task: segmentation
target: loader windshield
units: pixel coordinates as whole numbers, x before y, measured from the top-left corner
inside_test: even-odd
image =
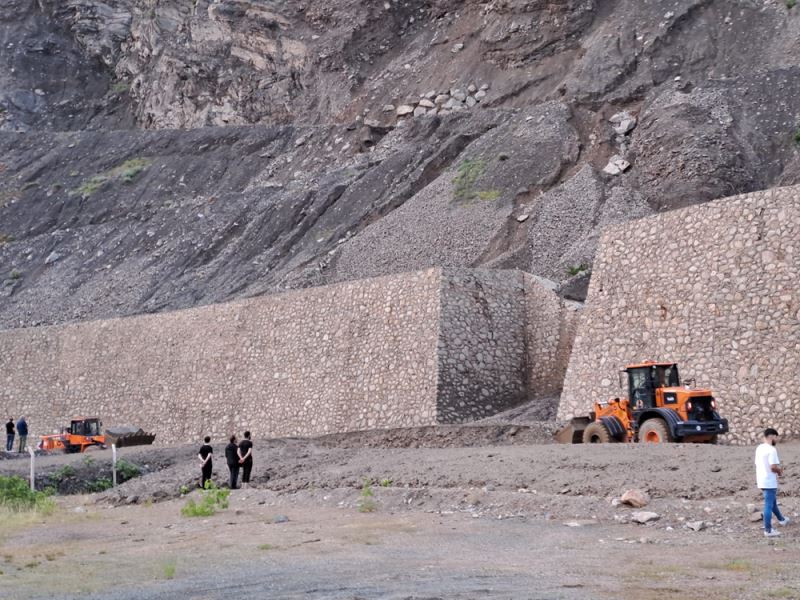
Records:
[[[677,365],[672,365],[668,366],[657,366],[653,367],[654,371],[654,375],[653,382],[655,387],[676,387],[680,385],[680,381],[679,379]]]

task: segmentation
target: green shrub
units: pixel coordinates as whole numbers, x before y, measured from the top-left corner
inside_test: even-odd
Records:
[[[29,511],[35,511],[47,514],[51,513],[55,508],[55,504],[50,496],[44,492],[34,491],[31,490],[27,481],[21,477],[15,476],[0,476],[0,507],[16,512]]]
[[[139,476],[141,473],[140,467],[124,459],[121,459],[117,461],[116,467],[118,484],[124,482]]]
[[[15,241],[15,237],[13,235],[7,234],[0,234],[0,246],[4,245],[11,242]]]
[[[574,276],[580,273],[587,271],[589,268],[589,266],[585,264],[574,266],[567,268],[567,272],[569,276]]]
[[[215,514],[218,509],[228,509],[230,490],[224,489],[220,489],[211,481],[207,481],[205,485],[205,489],[201,491],[201,500],[197,502],[193,499],[189,499],[186,504],[181,510],[182,514],[187,517],[206,517]]]
[[[101,492],[109,489],[113,487],[113,483],[111,479],[105,478],[99,478],[87,484],[87,490],[90,492]]]
[[[390,487],[392,483],[392,480],[388,478],[385,478],[380,481],[380,486],[386,488],[386,487]]]
[[[478,159],[465,159],[458,167],[456,176],[453,180],[454,187],[454,199],[461,201],[468,201],[474,199],[477,193],[474,187],[479,177],[485,172],[486,166],[485,161]]]
[[[786,7],[789,9],[790,9],[794,8],[797,4],[797,0],[785,0]]]
[[[800,144],[800,127],[799,125],[794,134],[794,139],[795,143]]]
[[[361,491],[361,497],[358,503],[358,508],[359,512],[374,512],[376,509],[376,505],[373,498],[374,494],[371,487],[371,480],[365,478]]]
[[[57,483],[69,478],[75,476],[75,470],[72,466],[68,465],[64,465],[55,471],[49,476],[50,480]]]
[[[175,559],[170,559],[162,564],[162,569],[164,578],[170,580],[174,578],[176,573],[176,563]]]
[[[9,275],[10,280],[18,280],[22,278],[23,273],[20,271],[16,269],[12,269],[12,270]]]

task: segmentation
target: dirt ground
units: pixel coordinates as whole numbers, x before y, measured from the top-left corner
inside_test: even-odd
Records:
[[[466,437],[476,445],[456,447],[451,431],[370,433],[342,439],[256,441],[255,489],[233,491],[229,508],[207,518],[182,517],[180,487],[195,483],[195,446],[122,449],[122,455],[148,473],[105,493],[59,497],[60,510],[51,517],[6,519],[0,526],[0,596],[4,598],[221,598],[239,594],[268,598],[402,599],[463,598],[666,598],[743,599],[800,598],[800,485],[795,472],[800,456],[798,443],[778,447],[787,470],[780,498],[783,512],[798,519],[776,540],[765,539],[753,514],[760,504],[752,473],[752,448],[691,445],[643,446],[634,445],[564,446],[529,442],[531,433],[478,428]],[[613,500],[632,487],[647,491],[653,499],[645,509],[659,514],[659,519],[643,526],[629,521],[635,509],[615,505]],[[38,467],[44,474],[86,460],[80,455],[39,458]],[[25,473],[27,460],[0,462],[0,473]],[[215,477],[220,484],[227,477],[218,443]],[[101,470],[108,453],[94,452],[91,467]],[[686,526],[702,520],[701,532]],[[421,447],[402,447],[412,440]]]

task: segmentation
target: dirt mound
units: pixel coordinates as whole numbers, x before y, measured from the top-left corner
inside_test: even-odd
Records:
[[[553,442],[553,435],[556,425],[552,422],[540,422],[527,425],[465,425],[437,426],[356,432],[326,435],[313,439],[313,443],[322,447],[345,448],[442,448],[545,444]]]

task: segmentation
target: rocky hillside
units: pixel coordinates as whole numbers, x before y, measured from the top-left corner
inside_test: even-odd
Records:
[[[67,0],[0,0],[0,328],[168,309],[433,265],[518,267],[563,284],[565,293],[579,298],[590,268],[598,233],[607,224],[741,192],[799,182],[800,8],[784,0]]]

